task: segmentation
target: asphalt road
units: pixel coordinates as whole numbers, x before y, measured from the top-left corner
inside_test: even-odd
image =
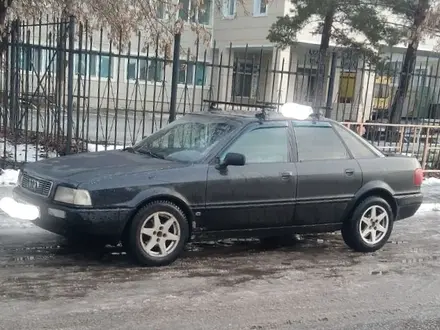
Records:
[[[0,329],[332,329],[440,329],[440,212],[420,212],[416,217],[397,223],[389,244],[380,251],[370,254],[357,254],[345,247],[339,234],[311,236],[276,247],[267,248],[255,241],[211,243],[188,247],[183,257],[170,267],[150,269],[136,267],[121,249],[108,247],[104,250],[89,251],[67,246],[61,238],[25,223],[0,217]],[[8,194],[10,189],[2,188],[0,195]],[[438,200],[438,196],[431,195],[430,201]]]

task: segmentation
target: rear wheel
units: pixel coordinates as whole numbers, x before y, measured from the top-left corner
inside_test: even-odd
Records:
[[[351,218],[344,223],[342,230],[342,235],[345,242],[349,247],[359,252],[372,252],[381,248],[385,245],[389,238],[393,229],[394,215],[390,206],[387,201],[379,197],[372,196],[367,198],[356,207]]]
[[[172,263],[183,251],[189,235],[189,229],[188,222],[185,215],[181,209],[173,203],[166,201],[156,201],[147,205],[138,212],[132,221],[128,235],[128,242],[129,248],[136,261],[145,266],[163,266]]]

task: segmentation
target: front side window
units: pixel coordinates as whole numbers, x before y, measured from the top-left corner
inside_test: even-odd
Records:
[[[331,123],[325,122],[320,123],[318,122],[305,121],[300,123],[294,123],[294,129],[296,140],[298,155],[298,161],[334,160],[348,159],[349,155],[347,150],[343,143],[330,124]]]
[[[288,138],[287,127],[268,127],[264,128],[259,128],[246,132],[235,141],[220,158],[222,162],[226,154],[230,152],[243,154],[246,159],[246,164],[253,163],[281,163],[288,162]]]
[[[143,153],[158,158],[192,163],[199,161],[205,157],[222,139],[235,130],[238,126],[234,121],[211,118],[207,118],[200,116],[191,116],[189,115],[177,120],[138,143],[134,148],[135,152]]]

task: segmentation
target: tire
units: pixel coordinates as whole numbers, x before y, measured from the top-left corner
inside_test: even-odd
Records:
[[[390,204],[382,198],[374,196],[371,196],[362,201],[355,209],[351,218],[346,221],[343,225],[342,231],[342,236],[347,246],[356,251],[365,253],[377,251],[385,245],[389,238],[392,232],[394,220],[394,215]]]
[[[349,248],[354,249],[355,249],[354,245],[350,231],[350,225],[349,221],[346,221],[343,225],[341,231],[342,237],[345,243]]]
[[[189,228],[188,221],[183,211],[176,205],[167,201],[155,201],[142,208],[135,216],[132,221],[128,234],[128,244],[131,254],[138,263],[143,266],[163,266],[168,265],[175,261],[183,251],[189,236]]]

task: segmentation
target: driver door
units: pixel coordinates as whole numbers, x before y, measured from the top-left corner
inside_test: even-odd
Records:
[[[296,167],[292,161],[291,132],[287,122],[264,122],[266,123],[252,125],[218,155],[221,162],[227,153],[232,152],[243,154],[247,160],[244,166],[229,166],[224,170],[218,170],[214,164],[209,166],[207,178],[206,197],[206,206],[202,219],[201,226],[204,230],[211,231],[236,230],[291,226],[293,222],[297,178]]]

